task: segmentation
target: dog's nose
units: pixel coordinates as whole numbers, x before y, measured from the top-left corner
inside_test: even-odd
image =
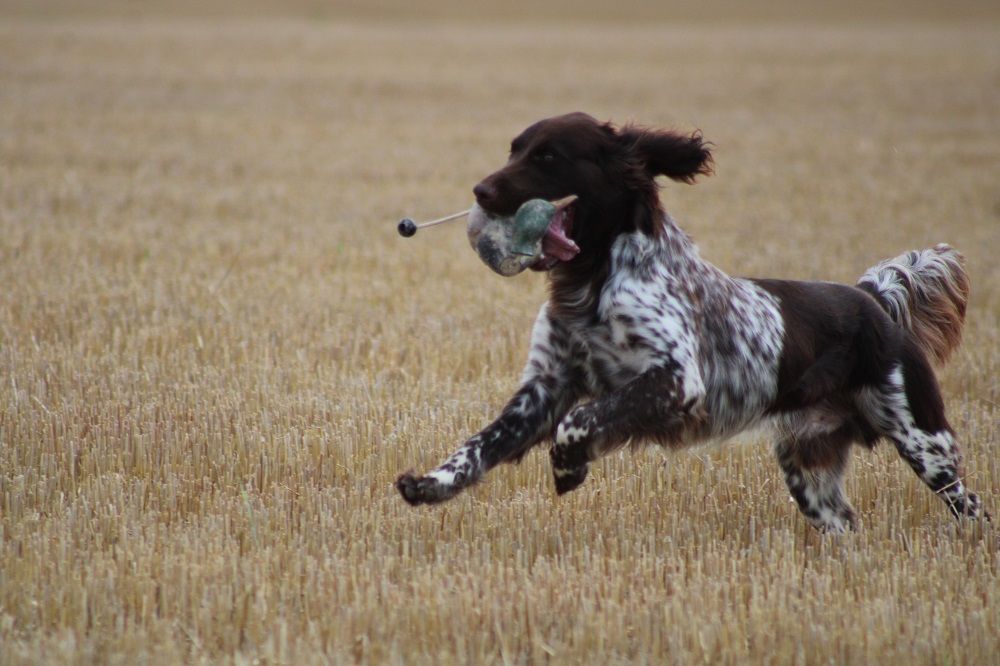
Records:
[[[478,184],[473,188],[473,192],[479,205],[485,208],[489,208],[490,204],[494,203],[497,197],[497,191],[495,187],[483,181]]]

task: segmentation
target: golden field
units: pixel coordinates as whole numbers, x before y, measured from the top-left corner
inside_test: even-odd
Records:
[[[791,503],[763,432],[734,445],[672,454],[623,452],[597,464],[581,490],[557,500],[544,450],[495,471],[479,487],[440,507],[411,509],[390,485],[400,471],[430,467],[492,418],[516,385],[534,315],[545,294],[543,276],[495,277],[468,248],[460,223],[399,239],[394,223],[405,214],[423,220],[467,207],[474,183],[504,162],[509,139],[535,119],[579,108],[602,118],[700,130],[715,144],[716,174],[693,187],[665,185],[663,201],[710,259],[733,274],[852,281],[878,259],[945,240],[965,252],[973,286],[964,345],[941,374],[951,420],[966,450],[966,478],[994,514],[1000,514],[1000,266],[1000,9],[978,4],[847,5],[794,15],[789,3],[752,16],[741,3],[712,2],[702,15],[689,4],[521,4],[480,15],[486,3],[429,2],[425,14],[399,2],[310,6],[31,2],[0,5],[0,663],[76,663],[493,663],[1000,663],[1000,527],[958,523],[886,445],[855,453],[847,490],[862,520],[860,531],[837,539],[815,534]]]

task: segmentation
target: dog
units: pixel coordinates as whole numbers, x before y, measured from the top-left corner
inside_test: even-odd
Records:
[[[556,491],[565,494],[585,482],[590,463],[630,442],[653,442],[672,449],[726,438],[767,421],[775,427],[775,455],[791,495],[807,521],[823,532],[842,533],[855,527],[855,512],[844,494],[843,480],[852,444],[869,448],[887,438],[923,482],[958,516],[989,519],[978,496],[967,489],[960,472],[961,452],[948,422],[931,362],[944,362],[960,342],[970,284],[959,253],[946,245],[909,252],[868,269],[856,285],[731,277],[699,256],[696,246],[660,205],[658,176],[689,184],[713,171],[712,147],[701,135],[600,122],[587,114],[575,113],[537,121],[512,141],[508,163],[475,186],[472,216],[511,216],[527,199],[578,196],[568,215],[546,233],[543,256],[531,267],[548,273],[549,297],[536,318],[520,387],[492,423],[462,445],[439,466],[421,477],[405,472],[395,485],[409,504],[441,503],[473,484],[499,463],[519,461],[531,447],[552,438],[550,453]]]

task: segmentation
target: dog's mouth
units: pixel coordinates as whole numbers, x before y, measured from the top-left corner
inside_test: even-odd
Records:
[[[528,268],[537,271],[548,271],[560,263],[570,261],[581,251],[571,237],[574,220],[574,197],[549,203],[556,205],[555,211],[546,214],[544,205],[525,208],[530,202],[519,208],[517,214],[512,216],[496,216],[477,204],[473,206],[469,214],[467,231],[470,244],[484,262],[494,271],[505,276],[513,276]]]
[[[575,215],[575,203],[571,203],[559,209],[554,215],[542,238],[542,254],[529,268],[536,271],[545,271],[550,270],[559,263],[570,261],[580,253],[580,248],[570,236],[572,232]]]

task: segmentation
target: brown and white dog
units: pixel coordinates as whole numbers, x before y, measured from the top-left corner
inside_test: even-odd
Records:
[[[946,245],[906,253],[869,269],[855,286],[816,282],[734,278],[700,258],[696,246],[660,206],[656,176],[689,183],[711,171],[712,157],[703,137],[599,122],[586,114],[578,113],[538,121],[513,140],[508,164],[476,185],[473,215],[511,215],[527,199],[579,195],[570,212],[545,234],[544,253],[533,268],[548,271],[551,295],[537,317],[522,384],[496,420],[466,442],[442,464],[425,475],[402,474],[395,485],[409,504],[440,502],[456,495],[501,462],[517,461],[533,446],[552,437],[551,460],[558,494],[583,484],[591,462],[633,440],[677,447],[726,438],[768,420],[777,427],[776,456],[792,496],[807,519],[821,531],[842,532],[854,525],[854,512],[843,492],[843,476],[852,444],[869,447],[887,437],[905,461],[956,515],[974,518],[986,514],[960,477],[960,451],[948,421],[930,360],[943,362],[960,342],[969,286],[961,255]]]

